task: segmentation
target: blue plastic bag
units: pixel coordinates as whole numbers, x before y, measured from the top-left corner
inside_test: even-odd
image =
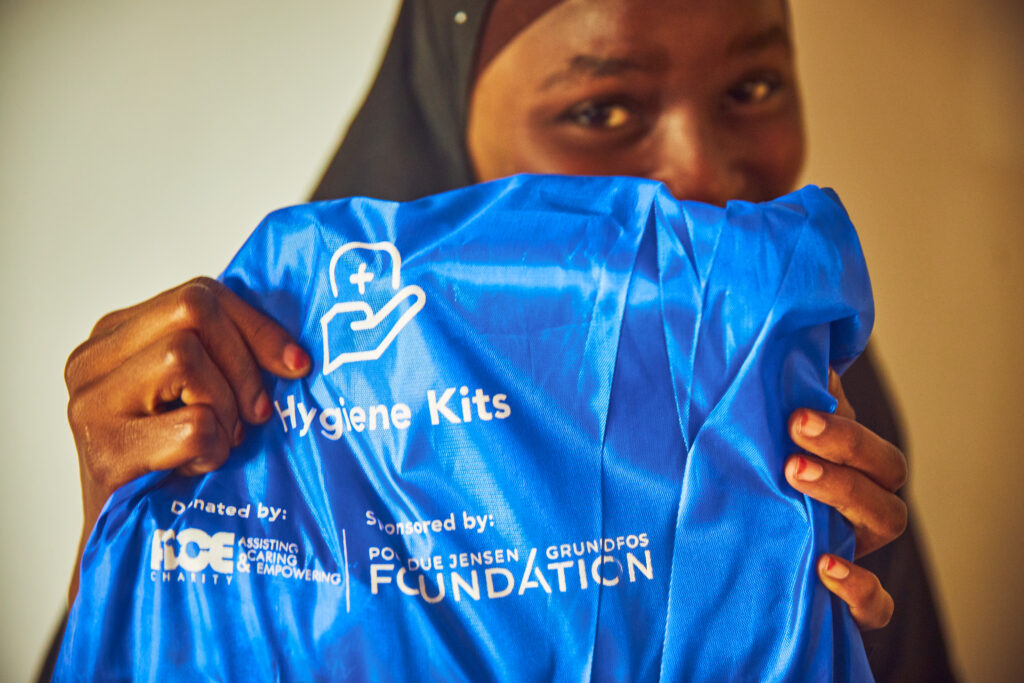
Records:
[[[865,346],[873,318],[870,284],[856,235],[834,193],[810,187],[767,204],[731,203],[724,209],[676,200],[658,183],[636,179],[520,176],[403,204],[358,198],[293,207],[268,215],[227,269],[222,279],[247,301],[279,321],[314,355],[314,369],[300,382],[267,378],[276,415],[251,433],[220,470],[196,479],[158,473],[128,484],[110,498],[83,552],[81,582],[61,651],[57,679],[240,680],[870,680],[860,635],[847,610],[816,578],[815,561],[824,551],[852,556],[853,532],[835,512],[794,491],[783,478],[784,460],[795,448],[784,431],[789,413],[799,406],[835,410],[826,389],[828,365],[844,369]]]

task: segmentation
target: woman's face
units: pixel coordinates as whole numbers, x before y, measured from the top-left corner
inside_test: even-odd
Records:
[[[516,36],[480,74],[471,97],[467,141],[477,179],[483,181],[521,172],[640,176],[664,181],[677,198],[698,200],[721,205],[732,198],[765,201],[792,190],[805,156],[802,119],[785,3],[776,0],[569,0],[550,10]]]

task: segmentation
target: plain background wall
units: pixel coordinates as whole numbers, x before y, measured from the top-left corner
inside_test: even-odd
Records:
[[[199,273],[217,274],[264,212],[305,199],[368,84],[397,3],[393,0],[289,3],[183,0],[171,3],[0,0],[0,350],[3,354],[0,423],[0,680],[30,678],[62,605],[80,525],[76,460],[65,416],[64,359],[102,313],[140,300]],[[876,339],[911,435],[912,497],[931,557],[956,661],[968,681],[1024,680],[1018,618],[1024,609],[1019,583],[1023,564],[1024,421],[1018,396],[1024,362],[1017,347],[1024,336],[1024,135],[1020,128],[1024,106],[1024,4],[1009,0],[860,0],[846,3],[792,0],[811,146],[806,181],[837,187],[861,233],[874,281],[878,312]]]
[[[1024,415],[1019,398],[1024,366],[1019,346],[1024,336],[1024,4],[1018,0],[859,0],[855,2],[793,1],[811,144],[807,180],[834,185],[844,199],[864,244],[878,307],[875,337],[910,432],[911,497],[927,543],[955,652],[967,681],[1024,681],[1022,568],[1024,564],[1024,458]]]

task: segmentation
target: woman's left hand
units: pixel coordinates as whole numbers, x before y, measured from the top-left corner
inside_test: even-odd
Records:
[[[795,489],[836,509],[854,526],[857,559],[891,542],[902,534],[907,524],[907,505],[894,493],[905,483],[907,476],[907,460],[899,449],[856,422],[854,412],[843,392],[839,376],[830,369],[828,390],[839,402],[835,415],[802,408],[794,411],[789,420],[789,433],[796,444],[809,453],[790,456],[786,464],[785,476]],[[834,555],[827,554],[818,559],[817,572],[826,587],[849,605],[853,617],[862,630],[882,628],[890,621],[894,607],[893,600],[873,573]]]

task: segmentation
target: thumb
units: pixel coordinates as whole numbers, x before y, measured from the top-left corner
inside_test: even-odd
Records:
[[[275,321],[251,307],[225,286],[221,285],[218,294],[222,308],[233,322],[258,363],[262,368],[280,377],[291,379],[295,379],[305,376],[310,371],[312,364],[310,357],[294,339]]]

